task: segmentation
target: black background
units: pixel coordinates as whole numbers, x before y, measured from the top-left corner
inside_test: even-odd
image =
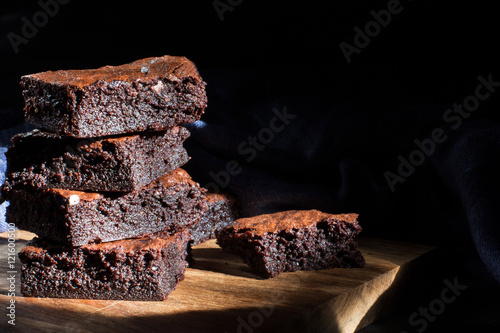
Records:
[[[333,101],[361,101],[369,103],[414,104],[458,102],[471,93],[477,82],[477,76],[495,72],[500,54],[497,35],[499,30],[494,1],[401,1],[402,13],[393,16],[389,25],[381,31],[359,55],[353,54],[351,65],[347,63],[339,47],[340,42],[353,43],[355,25],[363,29],[366,23],[373,19],[369,11],[386,9],[388,1],[366,1],[362,2],[342,1],[295,2],[283,1],[237,1],[233,11],[226,11],[222,22],[211,1],[169,1],[103,2],[74,0],[59,7],[59,12],[27,43],[19,46],[20,52],[16,55],[7,37],[8,32],[21,33],[23,15],[33,22],[33,15],[42,8],[34,1],[3,1],[1,7],[1,107],[21,110],[22,100],[18,83],[20,75],[49,70],[76,68],[93,68],[109,64],[115,65],[146,57],[165,54],[184,55],[195,62],[201,71],[217,68],[243,68],[253,70],[271,71],[276,92],[284,91],[329,98]],[[16,121],[21,121],[21,115],[17,113]]]
[[[322,105],[347,103],[367,105],[362,114],[350,119],[373,119],[373,130],[366,130],[371,124],[361,126],[363,140],[353,146],[376,140],[386,127],[395,144],[383,151],[385,159],[395,167],[397,155],[410,151],[413,139],[426,137],[431,129],[443,125],[442,115],[446,108],[472,94],[478,83],[477,77],[492,74],[495,81],[500,81],[498,61],[500,57],[498,9],[495,1],[482,0],[472,1],[401,1],[402,13],[392,16],[391,22],[348,64],[338,45],[342,42],[353,44],[355,26],[364,29],[366,23],[373,20],[370,11],[386,9],[388,1],[233,1],[233,10],[224,12],[224,20],[220,19],[212,1],[88,1],[74,0],[59,7],[59,12],[27,43],[19,46],[20,50],[16,55],[7,37],[10,32],[21,34],[23,16],[32,21],[33,15],[41,9],[36,1],[3,1],[1,5],[0,61],[0,130],[23,122],[21,90],[18,83],[21,75],[48,70],[94,68],[106,65],[118,65],[142,58],[167,54],[186,56],[194,62],[207,82],[209,106],[203,120],[219,121],[214,97],[220,73],[248,73],[255,87],[244,94],[228,96],[243,102],[261,99],[263,94],[270,100],[290,96],[321,101]],[[452,194],[433,173],[426,175],[430,188],[421,188],[418,177],[408,181],[373,218],[377,221],[390,220],[386,228],[379,228],[378,224],[366,225],[365,232],[384,236],[385,231],[394,228],[399,235],[408,229],[407,237],[414,241],[439,242],[442,235],[467,232],[464,214]],[[495,124],[499,119],[499,92],[480,105],[468,121],[480,120]],[[357,151],[367,161],[377,159],[380,154],[369,147]],[[441,221],[443,216],[435,213],[440,209],[447,211],[448,221]],[[373,211],[370,204],[363,204],[358,210]],[[353,191],[363,191],[363,187],[353,184]],[[381,174],[386,166],[383,161],[377,173]],[[458,220],[462,220],[461,227],[452,225]],[[412,108],[413,104],[428,106]],[[400,224],[403,215],[406,225]],[[398,145],[405,138],[408,142]]]

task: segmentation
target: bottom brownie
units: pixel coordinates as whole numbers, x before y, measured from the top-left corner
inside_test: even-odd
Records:
[[[21,271],[21,291],[24,296],[85,299],[137,300],[143,301],[164,300],[184,277],[184,273],[187,266],[186,258],[189,233],[185,230],[170,236],[165,237],[161,234],[155,234],[144,238],[121,240],[112,242],[86,245],[79,247],[71,247],[52,243],[36,238],[28,243],[18,255],[23,264]]]
[[[241,256],[248,265],[259,274],[267,278],[276,276],[282,272],[291,272],[299,270],[315,270],[342,267],[364,267],[364,259],[358,248],[354,238],[362,230],[357,221],[357,214],[349,214],[333,215],[314,210],[307,211],[286,211],[273,214],[267,214],[249,218],[243,218],[238,220],[231,226],[220,231],[217,236],[217,241],[224,251]]]
[[[237,200],[231,195],[210,193],[206,195],[205,199],[204,199],[207,204],[207,210],[197,222],[187,227],[191,233],[191,245],[196,245],[216,237],[216,232],[232,224],[237,217],[238,213]]]

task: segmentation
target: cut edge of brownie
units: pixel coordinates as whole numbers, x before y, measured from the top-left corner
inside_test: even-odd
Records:
[[[9,193],[10,204],[7,209],[6,220],[15,224],[19,228],[35,233],[41,237],[72,246],[78,246],[90,243],[107,242],[125,238],[138,237],[148,234],[162,231],[170,233],[174,233],[197,221],[207,209],[204,199],[206,191],[193,181],[187,172],[179,168],[168,173],[137,191],[123,194],[87,192],[58,189],[38,190],[14,190]],[[28,201],[31,205],[24,205]]]
[[[107,66],[96,69],[51,71],[28,75],[21,77],[21,85],[23,89],[25,121],[33,125],[63,135],[83,138],[144,131],[157,131],[185,123],[193,122],[199,119],[204,112],[207,105],[207,99],[205,89],[206,84],[200,77],[195,65],[186,58],[166,55],[138,60],[131,63],[118,66]]]
[[[274,277],[283,272],[292,272],[300,270],[314,270],[336,268],[364,267],[365,261],[357,247],[357,243],[354,239],[361,230],[357,220],[357,214],[347,214],[335,215],[323,213],[316,210],[309,211],[289,211],[272,214],[267,214],[251,218],[239,219],[231,226],[220,231],[217,236],[217,242],[224,251],[238,255],[257,273],[266,278]]]
[[[138,239],[127,239],[106,243],[85,245],[80,247],[71,247],[36,238],[28,243],[19,253],[19,257],[22,263],[21,272],[21,292],[25,296],[63,298],[86,299],[106,299],[144,301],[164,300],[175,288],[179,281],[183,280],[185,270],[187,266],[186,258],[189,233],[184,230],[173,235],[167,236],[161,233]]]
[[[1,187],[1,191],[6,193],[12,189],[27,188],[38,188],[42,189],[53,188],[87,191],[97,191],[128,192],[136,190],[146,185],[160,176],[181,166],[189,160],[187,153],[182,144],[189,136],[189,131],[182,127],[175,127],[165,131],[123,136],[85,139],[63,138],[58,135],[37,130],[16,135],[12,139],[13,144],[6,153],[7,159],[7,169],[5,182]]]
[[[216,233],[226,227],[232,224],[238,217],[239,204],[237,199],[233,196],[229,194],[224,194],[208,193],[205,198],[207,205],[207,210],[197,222],[187,227],[190,231],[192,239],[190,245],[195,246],[208,240],[216,238]]]

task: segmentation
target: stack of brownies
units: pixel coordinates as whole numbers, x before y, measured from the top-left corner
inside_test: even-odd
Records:
[[[8,166],[5,183],[2,188],[2,200],[10,200],[6,219],[20,228],[36,233],[38,237],[28,243],[19,256],[23,263],[21,291],[26,296],[137,300],[164,300],[184,276],[188,243],[196,244],[214,237],[214,231],[231,224],[235,217],[235,200],[220,194],[208,194],[180,167],[190,160],[182,144],[190,132],[179,125],[199,120],[206,106],[205,85],[192,62],[183,57],[164,56],[139,60],[122,66],[108,66],[92,70],[70,70],[40,73],[22,77],[26,121],[41,129],[15,136],[7,154]]]

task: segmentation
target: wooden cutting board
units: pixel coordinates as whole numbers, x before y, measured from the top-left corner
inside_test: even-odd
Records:
[[[0,318],[0,332],[62,332],[69,333],[92,332],[226,332],[245,333],[268,332],[352,332],[367,325],[391,309],[396,303],[398,294],[404,286],[411,285],[415,273],[409,273],[421,260],[417,260],[433,249],[427,246],[376,239],[359,238],[359,244],[367,264],[363,269],[334,269],[310,272],[284,273],[273,279],[264,280],[255,275],[238,257],[223,253],[213,240],[195,247],[193,253],[196,263],[187,270],[185,280],[181,282],[167,300],[160,302],[143,302],[31,298],[21,296],[19,291],[20,263],[16,255],[15,329],[7,323],[6,307],[9,303],[7,273],[7,251],[8,241],[6,233],[0,233],[0,300],[2,311]],[[34,234],[17,230],[16,250],[19,251]]]

